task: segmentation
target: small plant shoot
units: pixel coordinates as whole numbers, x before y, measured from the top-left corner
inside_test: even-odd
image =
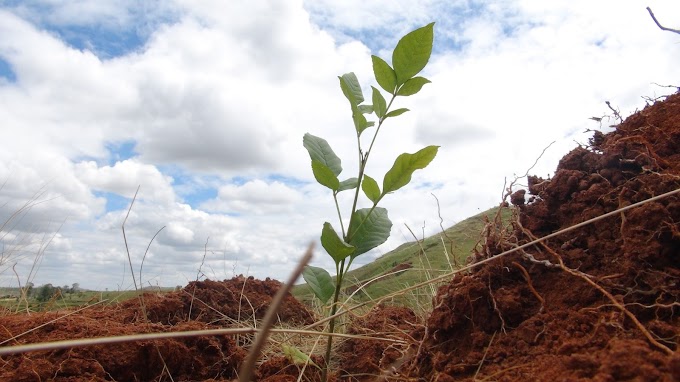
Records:
[[[373,70],[376,81],[387,97],[377,87],[372,87],[371,104],[366,104],[360,83],[354,73],[348,73],[338,77],[341,91],[349,102],[357,142],[359,162],[357,177],[342,178],[342,162],[325,139],[306,133],[303,138],[303,145],[310,155],[312,172],[317,182],[331,191],[337,212],[338,225],[334,227],[329,221],[323,224],[320,241],[326,251],[335,262],[336,280],[323,268],[308,266],[303,273],[303,277],[320,301],[325,304],[332,299],[329,315],[335,315],[343,280],[355,258],[381,245],[389,238],[392,225],[386,209],[377,206],[383,198],[407,185],[415,171],[426,167],[436,156],[439,146],[428,146],[414,153],[405,153],[398,156],[383,178],[382,189],[376,179],[366,174],[365,170],[377,136],[386,120],[408,112],[406,108],[392,108],[395,98],[416,95],[430,80],[417,76],[425,67],[431,55],[434,35],[434,22],[413,31],[401,38],[393,52],[391,67],[385,60],[372,55]],[[354,191],[354,196],[349,215],[349,225],[345,227],[337,195],[344,191]],[[329,336],[322,379],[326,381],[333,337]],[[357,208],[360,191],[373,203],[365,208]],[[362,134],[375,127],[367,150],[363,144]],[[329,322],[329,332],[334,332],[335,319]]]

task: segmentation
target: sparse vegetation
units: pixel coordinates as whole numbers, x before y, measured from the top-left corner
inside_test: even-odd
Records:
[[[403,244],[373,261],[365,265],[347,272],[344,279],[343,290],[347,296],[358,290],[352,299],[355,304],[369,301],[379,301],[383,296],[449,272],[458,267],[465,264],[473,249],[480,239],[480,234],[485,224],[485,217],[494,217],[499,207],[495,207],[464,220],[432,236]],[[393,304],[409,307],[417,311],[426,312],[431,305],[432,294],[430,288],[422,288],[409,295],[393,297]],[[293,289],[293,295],[311,306],[314,294],[308,284],[300,284]],[[402,268],[400,273],[374,281],[378,277],[394,272],[396,268]],[[504,209],[504,220],[509,217],[509,209]]]

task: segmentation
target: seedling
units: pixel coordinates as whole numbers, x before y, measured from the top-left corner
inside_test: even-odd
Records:
[[[385,121],[409,111],[406,107],[392,110],[392,105],[397,97],[416,95],[430,80],[416,75],[428,64],[432,49],[434,33],[434,22],[406,34],[398,43],[393,52],[392,67],[384,60],[376,56],[372,56],[373,70],[377,84],[388,94],[389,103],[376,87],[372,87],[372,105],[366,104],[360,84],[355,74],[350,72],[339,77],[340,88],[349,102],[357,140],[359,164],[357,176],[340,181],[339,177],[342,171],[341,160],[334,152],[326,140],[308,133],[304,135],[303,144],[309,153],[314,177],[322,185],[331,189],[338,216],[340,235],[328,221],[323,224],[320,241],[323,247],[334,261],[336,268],[335,282],[325,269],[311,266],[306,267],[303,276],[315,295],[325,304],[333,297],[330,314],[335,316],[343,280],[355,258],[381,245],[389,238],[392,225],[386,209],[377,206],[384,197],[408,184],[415,170],[425,168],[436,156],[439,146],[428,146],[413,154],[405,153],[398,156],[390,170],[385,174],[381,190],[376,180],[364,172],[378,134]],[[354,196],[348,225],[345,229],[337,194],[354,189]],[[322,381],[326,381],[333,337],[328,338]],[[362,147],[362,134],[372,127],[376,127],[367,150]],[[371,207],[357,209],[360,189],[372,203]],[[334,333],[335,319],[329,321],[329,332]],[[367,119],[371,114],[377,118],[377,123]]]

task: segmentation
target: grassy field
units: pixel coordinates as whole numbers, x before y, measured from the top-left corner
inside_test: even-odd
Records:
[[[353,299],[355,303],[378,299],[388,294],[450,272],[464,264],[481,237],[481,233],[485,223],[484,216],[488,216],[492,221],[499,208],[493,208],[465,220],[439,233],[422,240],[406,243],[370,263],[349,272],[344,285],[344,293],[347,297],[358,287],[380,276],[402,269],[403,271],[393,275],[384,277],[369,284],[356,293]],[[436,285],[430,285],[393,298],[393,304],[408,306],[421,311],[429,310],[431,299],[436,291]],[[304,302],[311,304],[313,300],[313,294],[306,284],[294,286],[293,295]],[[504,219],[510,214],[509,209],[503,209]]]
[[[61,298],[55,295],[47,301],[39,301],[34,297],[29,297],[27,301],[19,299],[20,294],[18,288],[0,288],[0,296],[4,296],[0,301],[0,309],[4,308],[8,312],[16,312],[14,311],[26,312],[27,309],[32,312],[73,308],[99,303],[108,304],[115,304],[138,296],[140,292],[136,291],[93,291],[85,290],[72,293],[64,293]],[[174,290],[174,288],[146,288],[143,292],[150,292],[154,291],[164,293]]]
[[[360,289],[353,297],[353,303],[375,301],[388,294],[448,273],[466,263],[468,257],[481,238],[480,234],[485,224],[485,215],[492,221],[499,208],[493,208],[465,220],[439,233],[421,240],[405,243],[368,264],[348,272],[343,288],[345,298]],[[70,293],[64,293],[61,297],[55,296],[47,301],[39,301],[35,296],[29,297],[27,301],[20,299],[19,288],[0,288],[0,308],[6,308],[5,312],[55,310],[80,307],[97,303],[114,304],[136,297],[140,292],[134,291],[95,291],[83,290]],[[410,307],[417,311],[425,312],[430,309],[432,296],[436,293],[437,285],[429,285],[392,298],[391,303]],[[292,292],[295,297],[309,305],[314,306],[314,295],[305,283],[294,287]],[[169,292],[175,288],[157,288],[152,291],[160,292]],[[506,218],[510,210],[503,209],[503,214]]]

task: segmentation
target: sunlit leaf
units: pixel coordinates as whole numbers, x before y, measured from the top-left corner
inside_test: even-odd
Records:
[[[372,98],[373,106],[375,113],[378,118],[382,118],[385,114],[387,106],[386,101],[378,89],[372,86]]]
[[[398,116],[410,110],[406,108],[399,108],[401,109],[396,109],[389,112],[385,115],[385,118],[394,117]]]
[[[385,194],[395,191],[409,183],[412,175],[415,170],[424,168],[433,160],[437,153],[439,146],[429,146],[413,154],[405,153],[398,156],[390,170],[386,174],[383,183],[383,193]]]
[[[415,30],[403,37],[398,43],[393,53],[392,62],[396,76],[397,87],[420,72],[426,65],[429,60],[432,49],[434,33],[433,28],[435,23],[431,23],[423,27]]]
[[[381,195],[379,187],[376,181],[368,175],[364,175],[364,179],[362,183],[362,189],[367,197],[375,204],[380,199]]]
[[[337,177],[332,170],[318,160],[312,160],[312,168],[315,179],[321,184],[329,188],[334,191],[337,191],[339,187],[339,181]]]
[[[384,60],[379,57],[372,55],[371,57],[372,59],[374,75],[378,83],[384,90],[390,94],[394,94],[397,84],[397,80],[396,75],[393,69]]]
[[[397,95],[402,96],[409,96],[418,93],[424,85],[432,82],[427,79],[423,77],[413,77],[405,82],[398,90]]]

